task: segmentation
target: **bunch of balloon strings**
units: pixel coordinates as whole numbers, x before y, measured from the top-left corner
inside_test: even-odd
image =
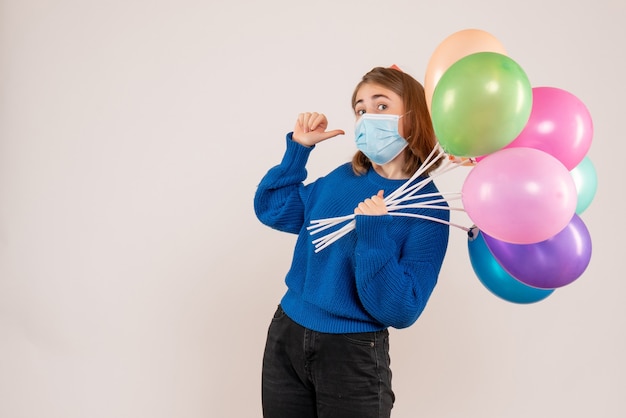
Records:
[[[401,211],[407,209],[431,209],[457,211],[464,211],[463,207],[452,207],[439,204],[461,199],[461,193],[431,193],[419,194],[420,190],[436,177],[448,172],[462,165],[462,161],[454,157],[446,158],[446,154],[439,144],[431,152],[417,171],[403,184],[383,199],[389,215],[411,217],[442,223],[461,229],[468,232],[469,228],[441,219],[425,215]],[[312,236],[342,224],[343,226],[319,238],[313,239],[316,254],[353,230],[356,223],[354,214],[344,216],[314,220],[307,228]],[[419,178],[439,160],[442,160],[440,166],[427,177]]]

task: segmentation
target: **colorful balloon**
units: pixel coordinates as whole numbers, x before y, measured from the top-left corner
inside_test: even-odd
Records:
[[[527,124],[519,135],[506,147],[528,147],[538,149],[553,155],[566,166],[568,170],[572,170],[584,157],[590,148],[593,135],[593,124],[589,111],[581,101],[574,95],[564,90],[552,87],[534,87],[532,91],[532,109]]]
[[[462,186],[462,202],[466,212],[474,224],[487,234],[502,241],[520,244],[528,244],[543,241],[555,235],[567,226],[575,212],[577,197],[574,182],[568,170],[554,157],[542,151],[530,148],[511,148],[501,150],[487,156],[475,165],[468,174]]]
[[[553,289],[549,290],[539,289],[528,286],[517,280],[504,270],[504,269],[492,255],[484,240],[483,235],[477,228],[472,228],[468,237],[468,247],[471,264],[475,273],[481,282],[490,292],[506,301],[522,304],[527,304],[541,301],[553,293]]]
[[[432,95],[437,84],[444,73],[450,66],[463,57],[479,52],[494,52],[506,55],[505,49],[499,40],[489,33],[478,29],[466,29],[454,33],[443,40],[437,47],[430,58],[427,67],[424,79],[424,87],[427,103],[430,110],[431,107]]]
[[[577,193],[577,200],[576,213],[580,215],[585,211],[594,199],[597,188],[597,174],[594,165],[587,155],[576,167],[570,171],[576,187]]]
[[[514,278],[525,284],[536,288],[547,289],[558,288],[569,284],[581,276],[590,262],[592,249],[591,237],[584,223],[578,215],[574,215],[567,227],[553,237],[541,242],[533,244],[522,245],[503,242],[483,234],[484,241],[498,263]]]
[[[465,57],[454,63],[442,76],[437,85],[433,94],[431,115],[436,136],[446,153],[460,157],[471,157],[489,154],[506,146],[516,138],[527,123],[532,108],[532,88],[524,71],[516,62],[502,54],[490,52],[479,52]]]

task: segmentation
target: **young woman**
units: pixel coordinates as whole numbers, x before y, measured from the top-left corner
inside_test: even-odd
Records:
[[[345,163],[318,180],[305,185],[307,159],[317,143],[344,133],[340,130],[327,130],[328,121],[322,113],[303,113],[299,115],[293,131],[286,136],[286,151],[280,164],[269,170],[260,183],[254,199],[255,212],[260,221],[273,228],[298,235],[291,266],[285,279],[288,288],[270,324],[263,360],[262,383],[263,414],[265,418],[350,417],[389,417],[394,402],[389,355],[388,327],[405,328],[414,323],[422,312],[435,286],[448,244],[449,228],[447,224],[413,217],[390,216],[383,198],[406,182],[422,164],[436,144],[422,86],[411,76],[395,68],[377,67],[367,73],[356,87],[352,99],[356,120],[356,143],[358,150],[351,163]],[[355,214],[355,230],[317,253],[308,227],[312,220],[349,215]],[[410,209],[414,213],[449,221],[449,211],[444,209]],[[423,194],[439,193],[436,186],[431,182],[419,191]]]

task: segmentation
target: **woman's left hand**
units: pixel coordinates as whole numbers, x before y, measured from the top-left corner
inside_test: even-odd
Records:
[[[384,191],[380,190],[377,195],[375,195],[370,198],[366,199],[357,206],[354,211],[354,215],[369,215],[374,216],[385,215],[388,213],[386,205],[383,198]]]

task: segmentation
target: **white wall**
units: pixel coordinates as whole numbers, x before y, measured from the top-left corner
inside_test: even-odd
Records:
[[[626,3],[621,0],[601,0],[580,5],[568,0],[531,0],[515,2],[496,0],[385,1],[205,0],[1,0],[0,5],[0,416],[8,418],[83,418],[260,417],[260,365],[267,324],[282,293],[294,237],[265,228],[254,217],[251,200],[260,177],[282,157],[285,135],[299,111],[320,110],[329,115],[331,126],[346,129],[348,135],[317,147],[309,165],[312,179],[352,156],[350,93],[361,75],[374,66],[396,64],[422,81],[430,54],[445,37],[461,29],[478,28],[494,34],[526,71],[533,86],[555,86],[572,92],[588,106],[596,128],[590,156],[599,174],[596,199],[582,217],[591,232],[594,246],[592,261],[583,277],[537,304],[522,306],[502,301],[482,287],[470,267],[465,232],[454,228],[439,284],[422,318],[410,329],[392,332],[392,362],[396,395],[395,417],[625,417],[626,323],[623,236],[624,96]],[[460,191],[465,172],[457,170],[438,181],[442,191]],[[468,227],[469,219],[456,215]]]

